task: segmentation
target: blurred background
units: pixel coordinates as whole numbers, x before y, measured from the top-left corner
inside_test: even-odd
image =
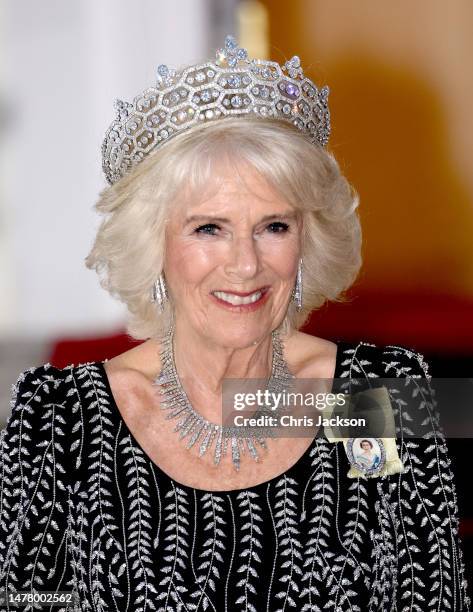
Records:
[[[267,57],[282,63],[296,53],[301,57],[304,72],[318,84],[329,84],[333,131],[329,147],[361,197],[360,212],[364,233],[364,268],[346,304],[328,304],[313,316],[304,330],[334,340],[355,340],[408,346],[423,353],[435,377],[472,377],[473,367],[473,77],[470,62],[473,55],[473,3],[469,0],[356,0],[179,0],[167,1],[81,0],[0,0],[0,372],[1,426],[8,416],[11,386],[24,368],[48,362],[58,366],[112,357],[133,345],[124,333],[125,310],[100,288],[96,277],[83,266],[99,222],[91,207],[106,184],[101,172],[100,148],[103,135],[114,116],[114,98],[130,99],[155,80],[155,70],[161,62],[175,67],[210,57],[228,33],[234,33],[252,57]],[[467,497],[471,459],[468,440],[449,441],[458,486],[462,533],[469,564],[473,545],[473,503]]]

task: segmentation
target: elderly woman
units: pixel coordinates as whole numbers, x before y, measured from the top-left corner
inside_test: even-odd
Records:
[[[284,65],[250,59],[231,37],[213,61],[176,72],[160,65],[158,83],[129,104],[121,102],[103,146],[104,167],[109,183],[96,208],[105,216],[86,264],[99,272],[103,286],[129,307],[128,333],[144,343],[114,358],[60,369],[47,365],[21,373],[14,390],[11,416],[2,437],[0,584],[11,599],[16,591],[26,609],[33,596],[62,593],[63,610],[205,610],[222,611],[331,610],[469,610],[458,531],[457,504],[443,435],[432,430],[429,440],[398,438],[389,453],[395,455],[392,467],[353,476],[345,446],[320,430],[311,437],[267,437],[248,431],[242,436],[222,421],[222,387],[227,379],[265,379],[279,390],[298,379],[350,380],[352,376],[405,378],[417,403],[394,410],[397,423],[424,417],[431,399],[427,367],[421,356],[404,347],[330,341],[298,332],[309,313],[329,300],[339,300],[360,269],[360,232],[356,197],[325,147],[330,131],[326,88],[319,89],[303,75],[297,56]]]

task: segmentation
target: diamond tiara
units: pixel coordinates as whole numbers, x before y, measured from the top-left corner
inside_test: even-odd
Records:
[[[224,48],[217,50],[215,60],[187,67],[180,72],[163,65],[158,66],[156,86],[147,89],[135,98],[132,103],[116,100],[115,105],[117,115],[106,133],[102,147],[103,170],[109,183],[113,184],[159,146],[181,132],[201,123],[227,117],[253,113],[263,118],[277,118],[293,124],[308,136],[313,143],[323,146],[327,144],[330,133],[330,115],[327,102],[329,91],[327,86],[320,88],[303,75],[299,57],[294,56],[282,66],[275,62],[248,58],[247,50],[239,47],[233,36],[226,36]]]

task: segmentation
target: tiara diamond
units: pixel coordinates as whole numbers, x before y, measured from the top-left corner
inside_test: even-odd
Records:
[[[102,162],[104,172],[109,183],[113,184],[127,173],[147,155],[179,133],[200,123],[230,116],[238,116],[253,113],[261,117],[277,118],[291,123],[307,135],[315,145],[326,146],[330,133],[330,115],[328,105],[329,87],[318,88],[311,80],[304,76],[299,56],[294,56],[282,66],[275,62],[248,58],[247,50],[239,46],[234,36],[226,36],[223,48],[216,51],[216,59],[188,67],[178,72],[163,64],[158,66],[156,86],[145,90],[130,103],[120,100],[115,101],[116,117],[107,131],[102,146]]]

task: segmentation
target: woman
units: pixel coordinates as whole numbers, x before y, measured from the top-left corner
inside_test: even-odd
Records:
[[[375,468],[379,465],[380,461],[380,456],[373,451],[373,443],[369,440],[365,439],[360,442],[360,446],[361,452],[356,455],[356,459],[357,463],[368,468]]]
[[[427,366],[419,355],[403,347],[379,347],[365,343],[335,343],[297,331],[310,312],[328,300],[338,300],[355,279],[360,267],[360,233],[356,199],[332,156],[323,149],[330,131],[325,94],[303,76],[297,57],[281,67],[271,62],[252,62],[230,37],[216,60],[176,73],[161,65],[157,84],[130,104],[117,103],[118,115],[107,134],[103,149],[104,167],[109,183],[96,208],[105,216],[86,264],[99,272],[103,286],[128,305],[130,334],[146,342],[112,359],[59,369],[47,365],[21,373],[15,388],[11,416],[2,437],[1,586],[12,591],[72,591],[78,599],[62,609],[121,610],[300,610],[469,610],[457,525],[457,507],[445,443],[437,432],[428,440],[397,440],[405,471],[377,478],[348,478],[349,463],[341,445],[329,442],[321,429],[313,438],[285,437],[269,440],[248,430],[242,437],[222,422],[221,405],[224,380],[261,378],[278,390],[297,379],[405,376],[417,401],[413,416],[401,405],[396,418],[421,418],[429,409]]]

